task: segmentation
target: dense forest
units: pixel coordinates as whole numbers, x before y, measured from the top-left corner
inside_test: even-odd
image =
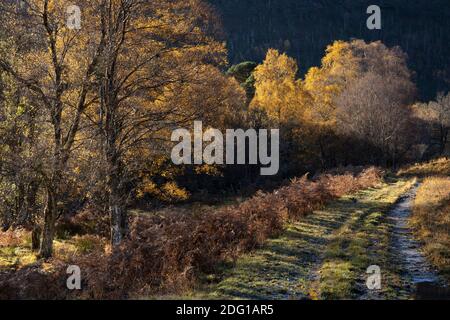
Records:
[[[169,0],[151,1],[129,0],[79,0],[77,6],[68,0],[23,0],[0,2],[0,286],[0,298],[128,298],[181,293],[198,288],[199,283],[221,281],[220,269],[282,235],[290,226],[307,238],[311,230],[324,246],[317,255],[331,260],[314,259],[313,271],[323,267],[344,291],[338,295],[324,283],[316,296],[344,298],[352,294],[352,287],[371,258],[370,248],[387,255],[375,257],[395,266],[396,262],[387,256],[391,240],[395,242],[395,226],[386,221],[389,209],[425,177],[432,176],[418,192],[419,200],[448,184],[450,144],[449,37],[448,1],[382,2],[382,31],[367,30],[366,1],[237,1]],[[447,275],[448,255],[448,189],[437,197],[415,206],[415,225],[424,243],[439,245],[438,249],[427,247],[433,265]],[[83,290],[66,290],[67,266],[82,268]],[[343,267],[351,280],[343,287],[327,266],[331,262]],[[260,174],[268,165],[269,151],[277,163],[273,176]],[[222,132],[243,132],[226,141],[227,154],[218,151],[224,146]],[[185,162],[174,162],[173,153],[181,144]],[[316,212],[320,220],[331,219],[332,225],[313,226]],[[427,208],[436,213],[436,219],[431,222]],[[259,159],[252,151],[252,146],[259,150]],[[341,245],[353,250],[340,252]],[[298,224],[309,224],[307,232]]]

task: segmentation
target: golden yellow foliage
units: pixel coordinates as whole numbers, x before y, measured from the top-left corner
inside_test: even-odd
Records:
[[[298,68],[296,61],[285,54],[280,54],[276,49],[269,49],[263,63],[256,68],[253,74],[255,78],[255,95],[250,107],[263,109],[271,119],[281,122],[303,119],[308,113],[308,107],[310,100],[301,80],[296,79]]]
[[[145,178],[139,189],[137,191],[137,197],[141,198],[148,194],[160,200],[168,202],[176,202],[188,200],[191,194],[185,189],[177,185],[177,183],[173,181],[166,182],[161,186],[159,186],[154,182],[148,178]]]
[[[334,123],[335,119],[335,106],[334,102],[336,97],[342,92],[346,84],[357,75],[358,66],[356,58],[353,54],[352,48],[350,42],[336,41],[333,44],[327,47],[325,56],[322,60],[322,65],[320,68],[316,67],[312,67],[305,76],[305,87],[312,96],[314,103],[314,115],[316,120],[320,123]]]

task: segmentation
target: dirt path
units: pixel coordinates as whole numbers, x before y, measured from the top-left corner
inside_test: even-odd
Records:
[[[409,227],[408,220],[412,212],[412,208],[418,186],[417,183],[409,192],[404,195],[395,207],[390,211],[389,218],[392,225],[392,238],[391,253],[395,260],[402,279],[402,287],[411,298],[416,293],[417,287],[425,284],[429,284],[439,286],[443,286],[445,282],[439,276],[437,272],[428,262],[421,251],[421,246],[419,242],[415,240],[412,231]]]
[[[299,222],[290,224],[282,236],[276,239],[269,240],[263,248],[238,260],[236,266],[224,274],[222,281],[212,287],[207,294],[207,298],[258,299],[318,299],[322,298],[339,299],[357,298],[364,294],[365,280],[367,276],[365,272],[368,265],[379,264],[382,268],[387,269],[388,259],[386,255],[389,245],[389,231],[385,222],[387,213],[400,197],[412,187],[414,181],[398,181],[383,184],[378,188],[367,189],[351,196],[346,196],[330,204],[323,210],[318,211]]]

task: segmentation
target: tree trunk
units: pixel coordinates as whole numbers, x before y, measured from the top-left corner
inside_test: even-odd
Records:
[[[111,232],[111,246],[116,247],[121,244],[124,235],[123,232],[122,222],[125,214],[123,209],[121,205],[113,204],[115,205],[110,205],[109,212],[110,210]]]
[[[126,197],[124,197],[124,191],[121,186],[123,178],[122,177],[122,169],[120,161],[117,156],[114,144],[109,141],[107,148],[107,153],[108,171],[107,182],[109,194],[109,212],[110,216],[111,242],[112,247],[117,247],[128,234],[128,219],[126,207]]]
[[[109,207],[110,218],[111,238],[111,244],[113,248],[121,244],[122,240],[128,235],[128,218],[126,206],[123,202],[124,201],[121,196],[114,192],[110,194]]]
[[[31,243],[32,241],[32,251],[39,251],[41,237],[40,237],[42,230],[38,223],[35,212],[37,210],[36,205],[36,198],[39,186],[37,182],[32,182],[29,187],[27,198],[27,221],[30,221],[32,232]]]
[[[31,243],[32,251],[38,251],[40,248],[41,229],[38,225],[34,226],[32,230]]]
[[[42,240],[40,248],[39,256],[42,258],[50,258],[53,253],[53,242],[55,231],[55,223],[57,215],[57,208],[56,193],[52,191],[48,190],[47,204],[44,213],[44,224],[42,232]]]
[[[125,239],[129,234],[128,214],[127,209],[125,204],[122,204],[121,209],[121,221],[120,228],[122,236],[122,239]]]

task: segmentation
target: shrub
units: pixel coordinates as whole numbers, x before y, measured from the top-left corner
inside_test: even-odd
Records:
[[[5,232],[0,232],[0,247],[15,247],[19,246],[23,244],[27,241],[27,236],[29,239],[29,232],[26,231],[22,229],[18,229],[14,230],[9,230]]]
[[[86,234],[94,234],[105,237],[109,237],[110,234],[109,217],[108,213],[101,210],[97,209],[92,206],[86,208],[66,222],[67,228],[72,235],[77,234],[81,235]]]

